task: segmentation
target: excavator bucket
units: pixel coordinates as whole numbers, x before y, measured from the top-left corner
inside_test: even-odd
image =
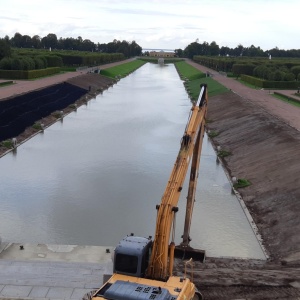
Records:
[[[175,257],[180,259],[189,260],[191,257],[194,261],[198,261],[204,263],[205,259],[205,250],[203,250],[195,249],[189,246],[184,246],[180,245],[175,247],[175,251],[174,253]]]

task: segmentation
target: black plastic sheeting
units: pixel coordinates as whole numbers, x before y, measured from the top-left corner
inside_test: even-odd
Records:
[[[81,88],[70,84],[66,82],[43,89],[22,95],[21,95],[9,100],[4,101],[0,101],[0,141],[15,137],[24,131],[27,127],[32,126],[35,122],[57,110],[61,110],[73,103],[87,93],[87,90]]]

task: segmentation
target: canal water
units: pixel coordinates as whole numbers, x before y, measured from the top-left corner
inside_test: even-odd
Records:
[[[10,153],[0,159],[0,235],[4,241],[57,244],[71,244],[113,246],[124,236],[132,232],[142,236],[154,235],[156,216],[155,206],[159,203],[177,155],[191,106],[183,85],[173,65],[163,66],[148,63],[74,112],[19,147],[16,154]],[[221,166],[216,163],[216,156],[209,140],[205,136],[202,152],[198,187],[191,232],[192,246],[206,250],[208,256],[231,256],[249,258],[265,258],[262,250],[236,197],[231,194],[231,187]],[[179,243],[183,228],[185,201],[187,190],[185,186],[177,215],[177,243]]]

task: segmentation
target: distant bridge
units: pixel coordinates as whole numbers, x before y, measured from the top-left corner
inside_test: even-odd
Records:
[[[171,52],[175,52],[175,49],[169,49],[155,48],[142,48],[142,50],[143,52],[148,51],[162,51]]]

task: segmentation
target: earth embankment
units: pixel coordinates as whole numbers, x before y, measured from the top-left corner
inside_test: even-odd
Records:
[[[300,152],[300,132],[269,113],[254,103],[245,100],[232,92],[213,97],[209,101],[208,116],[209,122],[207,128],[219,134],[213,139],[213,143],[232,154],[224,159],[224,164],[231,177],[247,179],[251,182],[250,186],[239,190],[263,238],[265,246],[269,252],[272,259],[283,261],[287,263],[300,262],[300,200],[300,166],[299,162]]]
[[[300,132],[287,124],[284,120],[276,117],[270,112],[255,103],[244,99],[231,91],[221,95],[209,98],[207,129],[218,134],[212,140],[214,147],[220,146],[222,150],[228,151],[232,154],[221,160],[230,176],[249,180],[251,185],[238,191],[241,195],[263,239],[263,243],[270,256],[268,261],[245,260],[220,258],[207,258],[205,264],[196,263],[194,276],[196,285],[203,294],[205,299],[213,300],[218,299],[299,299],[300,295],[300,168],[299,160],[300,154]],[[182,270],[183,266],[182,262],[177,262],[180,267],[176,270]]]
[[[89,73],[68,79],[64,82],[55,84],[50,86],[7,98],[0,101],[0,141],[16,137],[19,144],[37,132],[32,126],[36,121],[46,127],[55,122],[57,118],[72,111],[84,103],[90,98],[106,89],[110,86],[115,83],[115,80],[109,78],[98,74]],[[0,145],[0,154],[5,152],[8,149]],[[57,110],[61,114],[52,115]]]

